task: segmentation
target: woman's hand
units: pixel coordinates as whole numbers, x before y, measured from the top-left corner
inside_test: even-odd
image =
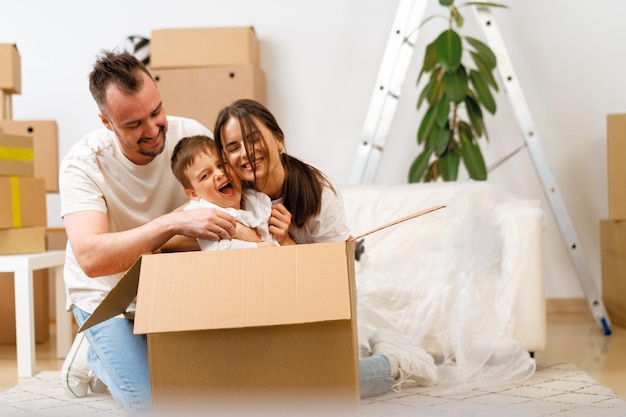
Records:
[[[289,234],[289,228],[292,217],[291,213],[285,208],[283,204],[276,204],[272,207],[271,216],[269,223],[269,231],[281,246],[296,244],[291,238]]]

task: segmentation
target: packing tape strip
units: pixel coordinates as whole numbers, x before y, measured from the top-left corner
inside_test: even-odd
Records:
[[[31,148],[20,148],[16,147],[0,146],[0,159],[8,160],[23,161],[34,161],[34,150]]]
[[[22,226],[21,212],[20,195],[19,178],[15,176],[10,176],[11,195],[12,207],[13,227],[18,228]]]

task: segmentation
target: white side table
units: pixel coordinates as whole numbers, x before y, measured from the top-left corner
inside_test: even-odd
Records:
[[[15,285],[16,332],[17,365],[18,377],[30,377],[34,374],[35,356],[33,278],[33,270],[50,268],[55,277],[56,307],[56,336],[57,358],[63,358],[69,350],[72,342],[72,327],[71,314],[65,308],[66,299],[63,275],[63,268],[65,260],[65,250],[57,250],[39,253],[10,255],[0,255],[0,272],[13,272]]]

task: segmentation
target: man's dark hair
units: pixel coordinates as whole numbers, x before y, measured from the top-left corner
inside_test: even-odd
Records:
[[[123,93],[131,95],[137,92],[142,86],[142,79],[139,72],[140,71],[146,74],[152,79],[152,77],[145,65],[134,56],[127,52],[118,53],[113,51],[102,51],[97,58],[89,77],[89,88],[92,95],[101,112],[104,113],[107,107],[106,96],[106,89],[111,82],[116,85]]]

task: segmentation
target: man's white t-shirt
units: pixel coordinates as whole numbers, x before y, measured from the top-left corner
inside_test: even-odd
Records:
[[[91,132],[72,147],[61,163],[60,176],[61,217],[71,213],[82,211],[99,211],[107,214],[110,232],[124,231],[140,226],[159,216],[172,211],[186,202],[187,198],[182,188],[172,173],[170,166],[170,159],[174,146],[182,137],[196,135],[206,135],[212,137],[212,132],[195,120],[169,116],[164,151],[147,165],[137,165],[128,160],[122,153],[113,132],[103,127]],[[68,241],[64,274],[68,299],[67,304],[68,308],[73,304],[90,314],[122,277],[123,273],[94,278],[88,277],[79,266]],[[128,311],[135,309],[133,304]]]

